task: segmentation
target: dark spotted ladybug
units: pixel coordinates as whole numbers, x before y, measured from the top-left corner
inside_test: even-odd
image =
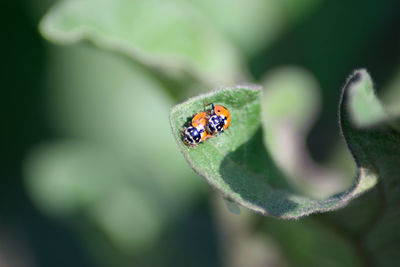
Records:
[[[193,118],[190,126],[184,129],[183,134],[182,132],[183,137],[183,141],[186,145],[191,146],[196,146],[210,137],[210,136],[206,130],[206,126],[208,121],[209,115],[205,112],[201,112],[196,114]]]
[[[231,119],[229,110],[225,107],[221,105],[217,105],[211,104],[212,105],[212,109],[211,109],[207,124],[206,125],[206,131],[211,135],[216,135],[219,133],[223,132],[229,127]]]

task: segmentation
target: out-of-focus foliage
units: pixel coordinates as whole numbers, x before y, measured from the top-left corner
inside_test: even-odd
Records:
[[[68,49],[55,50],[49,65],[52,79],[49,83],[52,117],[58,130],[65,138],[52,141],[37,147],[31,154],[27,162],[26,171],[28,189],[36,203],[47,212],[55,216],[69,216],[82,213],[84,219],[92,222],[122,251],[129,253],[137,253],[153,244],[160,234],[163,226],[175,221],[197,196],[199,191],[198,182],[184,162],[176,148],[172,137],[169,133],[168,116],[171,99],[157,83],[140,67],[119,57],[85,47],[76,46]]]
[[[230,39],[247,55],[251,56],[271,45],[272,42],[294,24],[300,22],[307,15],[311,13],[318,7],[322,0],[306,0],[300,1],[286,0],[282,1],[270,0],[222,0],[218,1],[208,0],[191,0],[190,2],[202,12],[207,19],[211,20],[220,31]]]
[[[357,247],[353,245],[348,236],[340,234],[335,228],[316,220],[306,218],[300,221],[285,221],[267,220],[263,226],[266,235],[281,240],[281,245],[288,261],[294,266],[339,266],[343,265],[350,266],[365,266],[367,259],[361,258],[365,255],[360,255]]]
[[[165,1],[131,0],[102,1],[86,0],[5,1],[4,62],[6,73],[3,84],[5,119],[1,190],[0,229],[0,262],[10,266],[284,266],[356,266],[375,265],[392,266],[396,264],[399,239],[397,168],[398,143],[393,135],[399,128],[394,119],[399,112],[399,46],[400,42],[399,19],[400,2],[396,0],[323,1],[319,0],[190,0],[169,0]],[[256,215],[229,203],[230,209],[239,215],[228,214],[204,193],[210,191],[185,163],[174,142],[168,122],[170,108],[190,96],[195,96],[222,86],[251,82],[264,85],[261,103],[260,133],[257,143],[260,150],[268,151],[274,187],[295,188],[297,194],[323,199],[352,185],[354,162],[340,135],[337,117],[340,89],[349,73],[360,67],[369,69],[389,117],[371,106],[377,103],[369,80],[362,79],[367,87],[351,90],[356,96],[348,106],[359,127],[349,124],[344,132],[348,141],[362,144],[355,151],[361,156],[361,170],[372,178],[366,189],[373,185],[377,176],[384,177],[375,188],[355,199],[346,208],[293,221],[284,221]],[[235,124],[231,130],[197,148],[199,152],[236,138]],[[50,43],[69,44],[61,48]],[[203,107],[198,103],[191,112]],[[38,30],[38,16],[43,16]],[[55,5],[44,14],[50,3]],[[365,157],[372,150],[373,156]]]
[[[310,129],[314,124],[320,109],[321,103],[318,84],[312,75],[303,69],[292,67],[285,67],[269,73],[263,80],[264,93],[262,97],[262,112],[261,116],[264,130],[264,141],[273,159],[286,175],[289,183],[307,195],[318,198],[325,198],[350,186],[351,177],[345,177],[345,175],[340,169],[336,170],[330,170],[314,162],[306,147],[306,138]]]
[[[82,40],[89,40],[101,48],[121,53],[148,67],[156,72],[163,72],[169,76],[176,76],[183,80],[187,79],[192,76],[210,84],[217,84],[231,82],[237,79],[240,74],[240,58],[232,45],[214,30],[211,24],[193,8],[182,1],[176,0],[170,1],[141,1],[119,0],[114,1],[100,0],[72,1],[66,0],[58,3],[41,22],[41,30],[48,39],[63,44],[76,42]]]
[[[400,114],[400,105],[398,104],[400,101],[400,89],[399,91],[400,85],[400,70],[397,70],[395,75],[393,79],[390,83],[388,87],[384,92],[382,95],[382,99],[385,104],[386,108],[386,113],[387,111],[389,116],[396,116],[396,114]]]

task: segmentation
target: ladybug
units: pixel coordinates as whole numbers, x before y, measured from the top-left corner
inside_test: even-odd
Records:
[[[207,124],[206,125],[206,131],[211,135],[216,135],[219,133],[223,132],[229,127],[231,119],[229,110],[225,107],[221,105],[217,105],[211,104],[212,105],[212,109],[211,109]]]
[[[194,127],[201,127],[205,128],[209,119],[209,117],[208,113],[204,112],[200,112],[196,114],[195,114],[193,118],[192,119],[191,125]]]
[[[183,135],[183,141],[186,145],[191,146],[196,146],[210,137],[209,133],[206,130],[206,126],[208,122],[209,115],[205,112],[200,112],[195,115],[192,119],[191,126],[184,128],[182,135]]]

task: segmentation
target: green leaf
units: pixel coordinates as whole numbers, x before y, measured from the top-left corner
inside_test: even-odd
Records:
[[[275,41],[286,31],[316,9],[322,2],[321,0],[304,0],[300,1],[294,0],[271,0],[267,1],[263,0],[220,0],[216,1],[212,0],[188,0],[196,7],[222,32],[249,56],[253,56],[269,47]]]
[[[178,0],[172,1],[143,0],[139,1],[121,0],[110,1],[106,0],[95,0],[73,1],[63,0],[53,7],[43,19],[40,25],[40,30],[45,37],[54,42],[62,44],[69,44],[84,40],[88,40],[100,48],[120,53],[148,67],[159,75],[161,71],[169,77],[179,77],[183,80],[193,76],[202,81],[213,84],[224,82],[231,82],[239,77],[241,70],[239,57],[235,49],[192,7]]]
[[[398,260],[400,229],[400,215],[399,211],[400,203],[399,193],[400,183],[400,131],[396,128],[399,122],[399,114],[385,115],[386,113],[380,102],[376,97],[372,87],[371,79],[365,70],[355,71],[348,81],[344,90],[340,112],[340,117],[343,134],[359,168],[359,179],[366,179],[372,181],[380,179],[377,192],[378,196],[377,213],[373,214],[371,221],[364,233],[362,241],[372,262],[377,266],[393,266]],[[366,118],[365,113],[370,114],[371,110],[377,112]],[[354,209],[353,216],[358,216],[358,211]],[[370,110],[366,111],[368,106]]]
[[[361,71],[354,74],[356,77],[351,78],[355,80],[360,79],[362,81],[353,83],[347,94],[349,95],[348,106],[347,108],[351,114],[350,115],[353,124],[360,127],[367,127],[386,120],[388,117],[383,107],[380,102],[376,97],[373,87],[372,81],[368,75],[365,71]]]
[[[313,213],[337,209],[346,205],[350,200],[373,187],[377,183],[378,177],[375,163],[360,161],[360,159],[370,160],[369,152],[362,148],[362,144],[371,145],[371,139],[359,140],[355,150],[352,144],[354,140],[358,140],[358,131],[353,130],[349,114],[357,114],[365,110],[359,107],[362,100],[369,100],[363,96],[370,93],[372,83],[366,71],[358,71],[354,76],[362,79],[351,78],[349,83],[345,86],[339,110],[343,134],[355,158],[359,169],[357,175],[352,184],[347,190],[324,199],[313,199],[299,192],[298,188],[291,186],[287,179],[276,166],[269,153],[263,144],[263,128],[268,131],[268,127],[274,125],[261,125],[260,112],[260,89],[245,87],[226,88],[190,99],[184,103],[176,106],[171,110],[170,119],[173,133],[181,150],[191,167],[226,198],[246,208],[262,214],[283,218],[296,218]],[[204,109],[203,101],[225,105],[231,112],[232,120],[230,128],[224,133],[215,138],[210,139],[194,148],[185,146],[181,139],[181,132],[184,125],[194,114]],[[377,146],[386,140],[375,140]],[[397,137],[393,137],[390,141],[395,142]],[[395,165],[391,158],[391,165]],[[372,118],[376,122],[376,117]]]

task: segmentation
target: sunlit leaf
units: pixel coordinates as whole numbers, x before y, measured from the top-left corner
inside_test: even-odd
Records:
[[[352,129],[350,118],[351,114],[364,111],[358,109],[360,105],[354,105],[354,96],[358,99],[365,99],[362,94],[368,94],[371,89],[370,79],[366,72],[362,71],[356,73],[345,87],[340,105],[340,121],[345,139],[351,150],[358,166],[358,172],[350,188],[342,192],[320,200],[314,199],[299,193],[295,187],[290,186],[285,176],[283,176],[270,158],[269,153],[263,145],[263,132],[261,127],[259,90],[246,87],[227,88],[196,97],[174,107],[171,112],[170,117],[173,133],[183,154],[192,168],[225,197],[249,209],[262,214],[284,218],[295,218],[313,213],[337,209],[346,205],[351,199],[368,190],[376,184],[378,179],[378,174],[373,162],[359,160],[369,158],[368,153],[362,148],[362,144],[373,145],[378,148],[384,142],[391,142],[391,139],[375,140],[373,144],[367,136],[359,141],[359,132]],[[185,146],[180,137],[183,125],[196,113],[204,109],[204,100],[208,103],[212,102],[224,105],[231,111],[232,119],[230,128],[224,133],[215,138],[210,139],[194,148]],[[351,144],[358,139],[356,148]],[[264,129],[268,129],[268,125],[264,125]],[[359,88],[366,88],[359,92]],[[362,79],[353,78],[362,76]],[[354,94],[355,90],[360,94]]]
[[[203,81],[212,83],[231,82],[240,76],[240,59],[234,48],[218,34],[212,26],[190,6],[180,1],[167,1],[145,0],[138,1],[122,0],[111,1],[105,0],[89,0],[79,1],[63,0],[53,7],[43,19],[40,26],[42,34],[51,41],[62,44],[69,44],[84,40],[88,40],[100,48],[120,53],[141,63],[157,73],[161,71],[172,77],[178,76],[183,79],[194,76]]]

